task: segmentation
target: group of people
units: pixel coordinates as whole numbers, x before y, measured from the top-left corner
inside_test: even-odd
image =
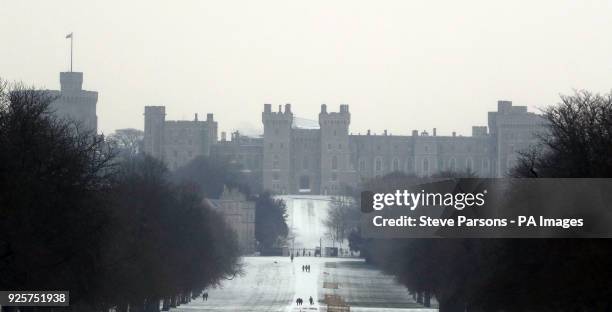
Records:
[[[303,303],[303,299],[301,298],[297,298],[296,301],[296,305],[301,306]],[[309,298],[309,302],[311,306],[312,305],[314,304],[314,301],[311,295]]]
[[[302,265],[302,271],[305,272],[310,272],[310,265]]]

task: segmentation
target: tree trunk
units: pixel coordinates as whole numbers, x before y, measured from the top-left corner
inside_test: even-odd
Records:
[[[424,304],[423,302],[424,307],[431,307],[431,293],[427,291],[424,295]]]
[[[417,300],[416,298],[417,303],[422,304],[423,304],[423,292],[419,291],[418,293],[417,291]]]
[[[163,300],[163,304],[162,311],[169,311],[170,307],[170,299],[168,298],[164,298]]]
[[[439,312],[466,312],[465,304],[460,300],[458,300],[455,298],[451,298],[449,299],[443,300],[439,300]]]
[[[128,312],[128,305],[126,304],[122,304],[118,305],[116,309],[117,311],[118,312]]]
[[[177,296],[175,295],[176,296],[172,296],[170,302],[170,307],[172,308],[176,308],[177,306]]]
[[[148,300],[145,306],[145,312],[159,312],[159,300],[157,299],[150,299],[152,300]]]

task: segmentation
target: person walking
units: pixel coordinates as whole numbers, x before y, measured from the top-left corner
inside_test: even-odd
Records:
[[[305,272],[305,265],[302,265],[302,272]]]
[[[293,253],[292,252],[290,258],[292,263],[293,263],[294,257]]]
[[[311,295],[309,298],[310,305],[313,305],[314,303],[314,301]]]
[[[208,297],[208,293],[206,292],[204,292],[202,296],[203,300],[203,301],[207,301]]]

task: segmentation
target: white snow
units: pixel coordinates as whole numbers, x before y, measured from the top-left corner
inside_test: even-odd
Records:
[[[423,312],[437,311],[437,309],[424,309],[414,302],[404,287],[396,283],[391,276],[386,275],[366,264],[361,259],[345,258],[306,257],[299,255],[292,263],[289,257],[243,257],[245,274],[223,282],[222,287],[208,290],[209,298],[205,303],[199,298],[186,305],[181,306],[173,311],[252,311],[267,312],[326,311],[325,303],[321,302],[326,294],[334,294],[342,296],[350,305],[353,312],[368,312],[381,311],[398,312],[402,311]],[[332,243],[325,239],[326,229],[322,221],[327,217],[331,197],[327,196],[288,195],[279,197],[286,201],[288,209],[288,224],[294,237],[293,243],[296,249],[306,248],[312,250],[322,242],[324,248]],[[323,289],[323,282],[339,283],[339,289]],[[311,265],[311,272],[302,272],[302,265]],[[296,298],[301,298],[305,301],[299,308],[296,304]],[[312,306],[308,301],[310,295],[315,300]]]

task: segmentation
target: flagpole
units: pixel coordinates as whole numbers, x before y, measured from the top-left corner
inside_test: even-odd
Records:
[[[71,42],[71,46],[70,63],[70,72],[74,71],[73,70],[73,36],[74,36],[72,32],[70,38]]]

